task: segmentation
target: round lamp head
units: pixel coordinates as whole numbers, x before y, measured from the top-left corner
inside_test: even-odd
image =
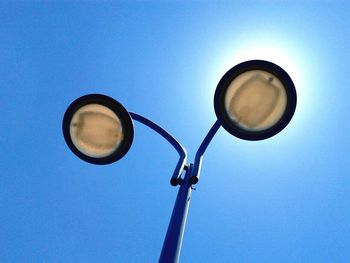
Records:
[[[219,83],[215,92],[214,101],[215,111],[218,119],[226,130],[233,135],[239,138],[247,140],[262,140],[273,136],[282,130],[290,121],[295,111],[297,98],[294,84],[288,74],[280,67],[268,61],[256,60],[251,60],[239,64],[229,70],[222,78]]]
[[[71,150],[79,157],[85,161],[95,164],[108,164],[117,161],[127,153],[131,146],[134,134],[133,123],[127,110],[119,103],[113,99],[107,96],[98,94],[89,94],[81,97],[74,101],[68,108],[64,116],[63,123],[63,132],[66,142]]]

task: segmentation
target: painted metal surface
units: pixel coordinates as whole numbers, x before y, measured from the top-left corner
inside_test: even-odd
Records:
[[[155,131],[167,140],[177,151],[180,157],[170,181],[173,186],[180,185],[170,220],[160,256],[159,263],[177,263],[179,260],[184,233],[188,212],[192,190],[192,184],[198,183],[203,156],[209,144],[221,125],[218,120],[215,122],[204,139],[196,153],[194,164],[186,164],[187,155],[186,151],[180,143],[170,134],[158,125],[146,118],[136,113],[129,112],[130,116],[135,120],[147,126]],[[181,177],[182,173],[185,169],[186,172],[183,179]]]
[[[179,155],[179,160],[175,168],[172,176],[170,181],[171,185],[175,186],[179,184],[180,178],[183,170],[186,163],[187,155],[187,153],[183,146],[169,133],[162,128],[160,126],[146,118],[138,114],[131,112],[129,112],[130,116],[135,120],[147,126],[155,131],[168,141],[171,145],[175,148]]]
[[[190,180],[192,168],[194,166],[190,165],[186,172],[185,176],[181,183],[177,196],[171,217],[167,231],[164,241],[161,253],[159,260],[159,263],[177,263],[179,259],[185,227],[188,213],[192,190]]]
[[[213,125],[204,139],[196,153],[194,165],[192,175],[190,180],[192,184],[196,184],[197,183],[199,179],[201,166],[204,154],[209,144],[220,127],[222,125],[218,119]]]

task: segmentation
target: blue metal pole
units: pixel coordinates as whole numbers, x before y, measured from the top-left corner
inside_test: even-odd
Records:
[[[135,120],[147,126],[155,131],[168,141],[176,150],[178,153],[180,158],[176,166],[171,179],[170,181],[171,185],[175,186],[178,185],[178,184],[181,179],[180,177],[186,163],[187,155],[186,151],[182,145],[170,134],[158,125],[145,117],[135,113],[131,112],[129,112],[130,116]]]
[[[159,260],[159,263],[178,263],[181,249],[184,232],[188,213],[192,190],[192,184],[196,184],[199,178],[203,156],[206,149],[209,144],[221,125],[219,121],[216,121],[206,136],[197,151],[194,164],[190,164],[190,166],[186,166],[187,153],[180,143],[170,134],[158,125],[146,118],[138,114],[131,112],[129,112],[133,119],[142,123],[154,130],[168,141],[177,151],[180,157],[172,176],[171,183],[173,186],[180,185],[167,231]],[[183,170],[186,170],[184,179],[180,178]]]
[[[182,243],[186,222],[189,207],[191,196],[192,189],[190,181],[192,169],[192,163],[187,169],[184,179],[180,183],[180,187],[177,196],[168,228],[164,242],[159,260],[159,263],[177,263],[179,259]]]
[[[196,184],[199,178],[203,156],[206,149],[221,125],[218,119],[213,125],[201,144],[196,154],[194,164],[192,164],[187,168],[186,173],[184,179],[179,182],[180,186],[170,221],[160,256],[159,263],[178,263],[179,258],[181,249],[182,243],[185,227],[191,196],[192,188],[192,184]]]
[[[195,160],[192,175],[190,180],[192,184],[196,184],[197,183],[199,179],[202,162],[204,154],[209,144],[218,130],[221,126],[221,124],[219,120],[217,120],[213,125],[204,139],[201,144],[195,155]]]

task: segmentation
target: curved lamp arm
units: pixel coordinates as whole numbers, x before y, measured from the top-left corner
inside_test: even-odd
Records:
[[[187,155],[186,151],[180,143],[170,134],[158,125],[146,118],[138,114],[131,112],[129,112],[130,115],[134,120],[139,122],[147,126],[158,133],[159,134],[164,138],[175,148],[178,153],[180,157],[178,162],[173,173],[172,177],[170,181],[171,185],[175,186],[179,184],[180,178],[181,175],[186,163]]]
[[[218,130],[220,128],[221,124],[219,120],[217,120],[213,125],[204,139],[201,144],[195,155],[195,160],[193,168],[192,175],[190,179],[190,183],[192,184],[196,184],[198,182],[200,174],[200,171],[205,150],[207,149],[207,147]]]

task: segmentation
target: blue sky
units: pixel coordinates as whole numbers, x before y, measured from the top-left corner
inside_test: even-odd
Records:
[[[350,180],[349,165],[350,125],[348,120],[350,91],[350,4],[345,1],[126,1],[115,2],[41,1],[4,2],[0,4],[0,81],[1,85],[0,158],[0,262],[157,262],[177,191],[168,183],[177,160],[177,154],[163,139],[147,128],[135,123],[135,138],[129,153],[117,163],[105,166],[97,166],[80,161],[66,146],[61,130],[63,114],[70,103],[78,97],[91,93],[101,93],[115,98],[129,110],[150,118],[172,133],[186,148],[192,161],[199,145],[216,118],[213,106],[213,95],[217,84],[223,74],[234,65],[247,59],[267,59],[283,67],[295,82],[298,94],[298,105],[293,119],[283,131],[271,139],[257,142],[244,141],[233,137],[221,128],[208,148],[203,164],[200,181],[192,197],[180,262],[269,262],[350,263]]]

